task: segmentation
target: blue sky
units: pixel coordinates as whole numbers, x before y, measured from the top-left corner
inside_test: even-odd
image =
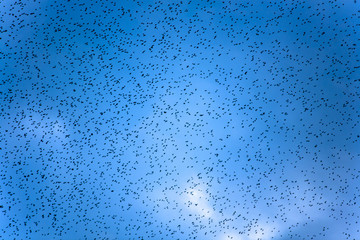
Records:
[[[359,4],[352,1],[123,1],[70,1],[2,1],[0,5],[0,144],[0,212],[0,239],[235,239],[240,240],[323,239],[360,239],[359,216],[359,99]]]

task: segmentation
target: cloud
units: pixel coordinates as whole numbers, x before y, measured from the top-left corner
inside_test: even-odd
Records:
[[[211,207],[209,203],[207,194],[201,186],[197,186],[196,188],[189,188],[185,190],[185,195],[183,196],[183,200],[190,211],[202,217],[209,218],[213,216],[214,215],[214,211]]]
[[[245,240],[245,238],[244,238],[237,233],[233,232],[227,232],[223,234],[220,238],[220,240]]]
[[[277,229],[279,229],[279,226],[275,223],[259,223],[253,228],[251,230],[249,234],[249,240],[259,240],[257,239],[267,240],[272,238],[276,236],[277,234]]]

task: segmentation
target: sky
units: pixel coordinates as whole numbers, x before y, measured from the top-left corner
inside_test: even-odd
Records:
[[[360,239],[360,145],[359,109],[360,69],[359,44],[360,4],[355,1],[199,1],[73,1],[35,0],[15,1],[3,0],[0,6],[0,239],[115,239],[285,240],[319,240]]]

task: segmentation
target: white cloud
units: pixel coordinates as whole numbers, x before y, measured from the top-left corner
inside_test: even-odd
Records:
[[[265,240],[271,239],[271,238],[276,236],[277,234],[277,229],[279,229],[279,227],[277,224],[273,223],[259,223],[258,225],[251,229],[250,233],[249,234],[249,240],[256,240],[260,239]]]
[[[221,237],[220,240],[245,240],[244,238],[237,233],[233,232],[226,232],[228,233],[224,233]]]
[[[213,216],[214,212],[214,211],[211,207],[208,201],[208,197],[206,193],[202,187],[200,186],[195,187],[197,188],[187,188],[185,191],[185,195],[183,196],[183,200],[190,211],[194,213],[203,217],[209,218]]]

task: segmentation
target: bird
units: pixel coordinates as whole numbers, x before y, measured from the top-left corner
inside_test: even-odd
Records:
[[[244,240],[291,239],[360,239],[358,201],[360,168],[359,161],[359,44],[356,1],[217,1],[213,0],[151,1],[128,0],[122,1],[53,1],[3,1],[0,5],[0,47],[0,206],[1,218],[0,239],[240,239]]]

